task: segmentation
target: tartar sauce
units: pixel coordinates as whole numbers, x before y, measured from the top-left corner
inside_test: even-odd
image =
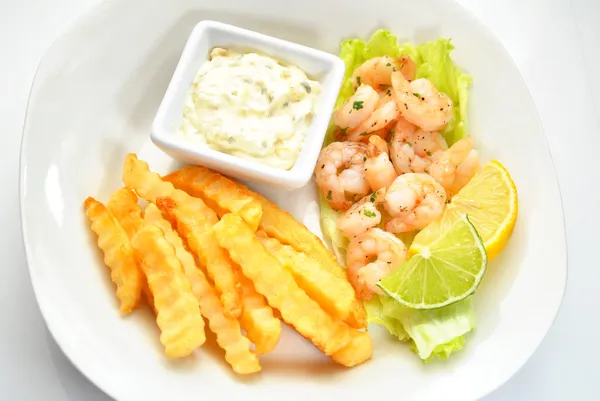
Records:
[[[303,146],[307,130],[311,123],[316,98],[321,91],[319,82],[309,79],[303,70],[293,65],[285,65],[270,57],[253,53],[242,54],[220,48],[211,50],[210,60],[201,67],[192,84],[184,109],[181,134],[191,139],[219,151],[274,167],[287,170],[292,168]]]

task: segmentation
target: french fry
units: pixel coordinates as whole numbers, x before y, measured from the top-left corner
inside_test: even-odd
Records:
[[[219,204],[216,200],[219,196],[224,196],[217,192],[207,192],[202,184],[209,178],[223,182],[220,187],[230,189],[236,187],[236,195],[251,199],[262,207],[262,218],[258,227],[267,233],[269,237],[275,238],[284,244],[289,245],[298,251],[304,252],[319,261],[323,267],[340,278],[347,279],[345,271],[337,262],[334,256],[326,247],[323,242],[306,227],[291,215],[261,195],[250,190],[241,184],[219,174],[200,166],[190,166],[165,176],[164,180],[172,183],[175,187],[184,191],[193,196],[205,199],[210,199]],[[235,211],[221,203],[221,208],[217,209],[221,216],[230,211],[239,215]]]
[[[154,313],[156,316],[157,312],[154,302],[154,297],[146,280],[144,280],[144,283],[142,288],[142,292],[145,298],[147,304],[151,309]]]
[[[263,296],[256,291],[252,282],[239,271],[238,276],[238,280],[241,284],[242,296],[242,313],[240,319],[241,326],[246,332],[248,337],[255,345],[255,349],[258,354],[265,354],[272,351],[278,343],[281,333],[281,323],[278,318],[274,317],[273,311]]]
[[[140,262],[140,266],[146,277],[152,295],[154,307],[156,311],[158,325],[161,330],[160,340],[165,348],[165,353],[172,358],[180,358],[190,355],[194,350],[205,342],[204,324],[197,301],[192,292],[191,286],[183,271],[181,263],[177,257],[174,247],[169,243],[160,229],[153,225],[146,223],[142,217],[142,211],[138,204],[137,196],[128,188],[121,188],[112,195],[108,203],[109,208],[130,237],[131,244]]]
[[[161,331],[160,340],[164,347],[166,355],[172,358],[180,358],[188,356],[205,342],[204,324],[197,301],[192,292],[190,284],[183,272],[181,264],[175,253],[173,246],[166,240],[161,230],[151,224],[143,224],[134,235],[131,242],[141,261],[142,268],[147,278],[150,289],[152,293],[157,314],[157,323]]]
[[[142,211],[138,204],[138,198],[134,192],[129,188],[123,187],[113,193],[109,199],[107,206],[109,210],[118,221],[130,238],[143,226]]]
[[[265,296],[271,306],[279,310],[284,321],[292,326],[302,335],[312,341],[315,346],[327,355],[331,355],[346,346],[351,341],[351,329],[345,323],[334,319],[324,311],[298,287],[291,274],[280,265],[265,249],[257,238],[252,230],[239,216],[232,214],[227,214],[213,227],[218,243],[228,251],[231,258],[240,265],[245,276],[252,280],[257,291]]]
[[[126,186],[134,190],[141,197],[151,203],[157,203],[157,198],[166,197],[172,198],[178,204],[178,210],[162,210],[172,223],[176,220],[177,230],[186,240],[192,251],[197,254],[202,265],[206,267],[208,273],[214,282],[227,316],[234,318],[240,317],[241,311],[241,305],[238,284],[235,279],[235,268],[225,251],[220,248],[212,232],[212,227],[218,220],[216,213],[205,204],[201,199],[192,197],[183,191],[175,189],[171,183],[162,181],[159,175],[150,171],[148,164],[140,160],[133,154],[129,154],[124,163],[122,179]]]
[[[281,244],[277,239],[269,238],[263,231],[259,231],[255,234],[267,251],[285,268],[290,272],[298,285],[302,289],[328,313],[348,323],[351,327],[360,328],[366,327],[366,314],[362,305],[356,297],[355,291],[349,282],[334,275],[329,271],[323,268],[317,260],[311,258],[302,252],[298,252],[290,246]]]
[[[220,174],[215,173],[209,169],[195,165],[193,169],[184,169],[174,173],[177,177],[177,181],[186,181],[191,186],[200,190],[195,196],[202,198],[208,206],[215,210],[220,217],[229,212],[239,215],[253,230],[257,229],[262,217],[263,213],[261,204],[255,199],[247,188],[231,180]],[[164,177],[164,181],[171,181],[170,176]]]
[[[84,203],[85,213],[91,223],[91,228],[97,235],[97,242],[104,255],[104,263],[109,267],[111,278],[116,286],[116,295],[120,303],[120,312],[124,314],[130,313],[139,304],[143,284],[145,279],[138,266],[136,257],[127,235],[116,219],[103,204],[89,196]]]
[[[368,332],[353,331],[350,343],[335,353],[330,356],[337,363],[347,367],[352,367],[362,363],[370,359],[373,353],[373,342]]]
[[[260,195],[256,194],[260,203],[263,208],[263,218],[259,227],[271,237],[275,238],[284,244],[291,246],[299,252],[303,252],[318,260],[325,269],[340,278],[347,280],[347,276],[345,271],[337,262],[333,254],[327,249],[322,240],[312,233],[306,226],[294,219],[292,215],[281,209],[275,204]]]
[[[225,352],[225,359],[236,373],[243,374],[255,373],[261,370],[257,355],[250,350],[251,342],[241,334],[240,324],[236,319],[225,317],[224,310],[216,291],[212,288],[204,274],[198,266],[192,254],[190,254],[181,238],[168,221],[163,217],[161,212],[154,204],[150,204],[145,210],[144,219],[162,230],[166,239],[174,248],[176,254],[191,285],[193,293],[199,304],[202,315],[207,318],[209,327],[216,335],[218,344]]]

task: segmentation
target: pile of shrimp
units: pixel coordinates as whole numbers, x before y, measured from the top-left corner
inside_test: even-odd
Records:
[[[353,96],[334,113],[333,120],[337,128],[334,142],[322,149],[315,170],[316,182],[332,209],[345,212],[336,222],[337,227],[350,241],[347,252],[347,270],[349,279],[361,299],[369,299],[373,293],[381,293],[376,283],[399,267],[407,257],[406,245],[394,234],[419,231],[442,215],[447,202],[468,182],[479,169],[479,160],[471,136],[467,136],[449,147],[441,133],[453,116],[453,104],[448,96],[438,91],[427,78],[415,79],[416,69],[414,61],[410,57],[395,58],[384,56],[368,60],[355,71],[352,78],[355,90]]]

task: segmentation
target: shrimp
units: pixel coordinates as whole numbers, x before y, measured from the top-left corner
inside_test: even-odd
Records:
[[[477,152],[473,148],[473,140],[471,136],[467,136],[454,144],[446,151],[439,155],[429,169],[429,174],[439,183],[444,187],[450,198],[460,190],[473,176],[479,170],[479,160]]]
[[[416,173],[408,173],[400,176],[393,182],[386,193],[384,204],[386,210],[392,218],[385,225],[386,231],[394,233],[409,232],[422,229],[430,223],[442,215],[446,201],[446,193],[443,187],[429,175]]]
[[[407,56],[396,59],[386,56],[375,57],[366,61],[354,71],[352,79],[355,88],[362,84],[369,85],[377,89],[386,86],[392,85],[391,77],[393,72],[398,71],[408,80],[414,80],[416,72],[416,66],[413,60]]]
[[[360,141],[364,139],[368,139],[371,135],[377,132],[386,132],[384,130],[394,123],[400,113],[396,101],[393,99],[380,99],[380,104],[370,116],[357,126],[348,132],[347,140],[356,141]]]
[[[388,154],[389,152],[387,142],[379,136],[373,136],[369,137],[369,142],[367,146],[367,159],[365,162],[365,176],[372,190],[376,190],[388,187],[394,181],[397,176],[396,172]]]
[[[425,131],[412,124],[405,119],[400,117],[394,128],[394,132],[390,142],[391,146],[391,160],[398,175],[411,172],[420,173],[426,172],[436,156],[440,153],[448,149],[448,145],[443,137],[439,132]]]
[[[411,81],[415,80],[416,76],[416,65],[414,61],[411,57],[407,56],[403,56],[400,60],[402,64],[400,71],[406,80]]]
[[[347,253],[347,271],[349,280],[353,286],[357,294],[360,299],[370,299],[373,293],[381,294],[382,292],[376,285],[379,281],[397,269],[406,259],[407,250],[405,244],[395,236],[378,228],[371,228],[360,235],[353,238],[350,242]]]
[[[439,131],[444,128],[453,115],[452,109],[453,105],[450,98],[436,89],[430,81],[424,78],[417,79],[411,82],[406,79],[400,71],[392,73],[392,84],[396,98],[401,114],[405,119],[426,131]]]
[[[466,159],[458,166],[456,170],[454,183],[446,190],[449,198],[451,198],[455,195],[472,179],[475,174],[479,171],[480,167],[479,157],[477,151],[473,149],[469,153]]]
[[[321,150],[315,170],[315,174],[316,182],[320,190],[324,193],[327,200],[331,207],[336,210],[347,210],[355,201],[360,199],[369,193],[371,189],[365,175],[364,166],[367,156],[367,147],[365,144],[356,142],[334,142]]]
[[[379,90],[378,93],[380,99],[379,102],[379,106],[383,102],[390,100],[395,99],[394,93],[390,88]]]
[[[365,197],[348,209],[345,214],[336,220],[336,226],[346,237],[351,238],[363,233],[368,229],[377,226],[381,221],[381,213],[376,207],[384,202],[386,189],[382,188]]]
[[[356,91],[345,104],[342,105],[333,115],[333,120],[336,125],[342,129],[351,129],[357,127],[366,120],[371,117],[379,103],[380,99],[378,93],[371,86],[365,85],[360,85]]]

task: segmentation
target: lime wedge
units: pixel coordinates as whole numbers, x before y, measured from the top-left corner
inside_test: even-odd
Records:
[[[444,233],[429,245],[422,248],[399,268],[377,284],[385,293],[407,307],[417,309],[433,309],[446,306],[464,299],[475,292],[485,272],[487,264],[487,254],[482,240],[467,215],[463,215]]]

